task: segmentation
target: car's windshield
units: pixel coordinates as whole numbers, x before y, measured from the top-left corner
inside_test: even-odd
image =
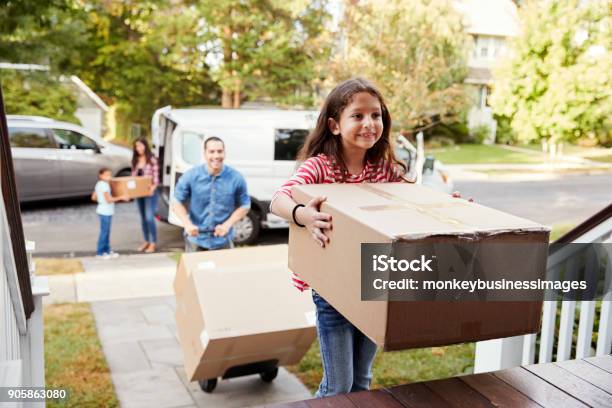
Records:
[[[184,161],[188,163],[193,165],[197,165],[202,163],[202,144],[204,139],[204,135],[200,133],[188,131],[182,132],[181,155]]]

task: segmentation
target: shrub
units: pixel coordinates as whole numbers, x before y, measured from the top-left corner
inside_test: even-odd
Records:
[[[489,126],[485,124],[480,124],[470,129],[470,138],[469,142],[479,144],[483,143],[490,138],[491,130]]]

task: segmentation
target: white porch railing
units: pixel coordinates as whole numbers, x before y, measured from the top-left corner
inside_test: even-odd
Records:
[[[493,371],[523,365],[582,358],[610,354],[612,345],[612,298],[609,292],[601,301],[544,301],[541,331],[536,334],[484,341],[476,343],[475,373]],[[574,241],[578,243],[612,243],[612,218],[609,218]],[[548,269],[553,273],[561,269],[565,262],[574,262],[574,258],[555,253],[549,258]],[[610,279],[612,279],[612,253],[609,253],[606,274],[605,288],[610,287]],[[598,304],[600,305],[596,348],[591,347]],[[575,322],[577,310],[579,313],[579,321],[576,328]],[[557,315],[559,315],[559,329],[556,331]],[[536,357],[536,345],[539,337],[539,349]],[[571,353],[575,345],[575,354]]]
[[[4,201],[0,191],[0,308],[0,373],[0,386],[29,386],[40,387],[45,385],[44,370],[44,337],[42,297],[49,294],[47,277],[36,277],[31,273],[32,292],[34,297],[35,310],[27,320],[24,310],[16,268]],[[30,272],[34,271],[31,259],[31,254],[34,249],[34,244],[28,241],[26,247]]]

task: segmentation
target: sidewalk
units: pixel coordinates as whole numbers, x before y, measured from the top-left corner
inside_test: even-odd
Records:
[[[91,302],[100,341],[109,366],[117,395],[122,407],[157,407],[161,408],[182,407],[237,407],[256,406],[308,399],[312,397],[304,385],[294,376],[281,368],[277,378],[270,384],[263,383],[257,375],[220,381],[212,395],[202,392],[197,383],[189,383],[185,376],[174,320],[175,305],[172,287],[176,264],[166,253],[145,255],[129,255],[109,260],[100,260],[93,258],[82,258],[85,273],[67,276],[49,276],[51,294],[45,303],[78,302]]]
[[[612,172],[612,164],[590,161],[583,162],[561,162],[551,163],[529,164],[492,163],[490,164],[445,164],[444,166],[449,172],[453,180],[458,181],[468,181],[473,180],[498,182],[503,181],[511,182],[524,181],[551,180],[557,179],[571,174],[582,175],[590,175],[607,173]]]
[[[554,161],[549,161],[546,155],[538,151],[523,147],[505,145],[496,145],[502,149],[537,157],[541,161],[533,163],[484,163],[444,164],[444,168],[448,170],[453,180],[458,181],[484,181],[505,182],[538,181],[559,179],[568,175],[592,175],[612,172],[612,163],[600,162],[573,155],[567,155],[557,156]]]

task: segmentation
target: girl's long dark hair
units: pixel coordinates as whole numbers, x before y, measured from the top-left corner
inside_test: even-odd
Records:
[[[134,168],[135,169],[138,163],[139,155],[136,149],[136,144],[141,142],[144,146],[145,148],[145,152],[146,162],[150,164],[154,156],[153,155],[152,151],[151,151],[147,140],[146,139],[141,137],[134,141],[133,145],[132,168]]]
[[[381,138],[366,153],[366,160],[372,163],[380,163],[383,159],[394,165],[401,166],[405,172],[407,167],[396,158],[390,141],[391,117],[382,95],[374,85],[362,78],[355,78],[343,82],[336,86],[329,94],[320,112],[315,129],[308,136],[296,159],[300,162],[322,153],[337,163],[343,171],[343,179],[348,173],[343,154],[341,138],[335,135],[330,131],[328,122],[330,117],[339,123],[341,113],[351,102],[354,95],[363,92],[367,92],[379,100],[382,112],[383,130]]]

